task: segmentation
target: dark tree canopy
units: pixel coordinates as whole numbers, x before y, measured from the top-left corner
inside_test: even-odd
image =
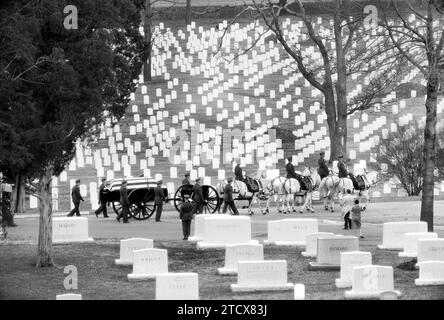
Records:
[[[1,2],[0,13],[0,135],[0,170],[6,170],[13,174],[19,173],[37,177],[49,166],[54,167],[54,174],[59,174],[74,155],[76,141],[94,133],[107,116],[122,117],[129,102],[130,93],[135,91],[136,83],[132,80],[138,78],[146,49],[142,37],[139,33],[141,0],[88,1],[78,0],[10,0]],[[63,13],[65,5],[75,5],[78,10],[78,29],[65,30],[64,20],[68,13]]]

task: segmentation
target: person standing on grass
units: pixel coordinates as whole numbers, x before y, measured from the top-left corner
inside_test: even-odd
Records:
[[[224,188],[224,203],[222,212],[224,215],[227,211],[227,207],[229,206],[232,212],[232,215],[239,215],[239,213],[236,207],[233,197],[233,191],[232,184],[233,178],[229,177],[227,181],[228,181]]]
[[[361,239],[365,237],[362,235],[361,226],[361,214],[363,210],[361,206],[358,204],[360,203],[358,199],[357,198],[354,202],[354,205],[351,210],[351,217],[353,228],[354,229],[355,229],[356,236],[360,235],[359,236]]]
[[[127,182],[126,180],[122,180],[121,184],[120,193],[120,203],[122,206],[122,211],[118,214],[117,218],[116,218],[118,222],[120,222],[120,218],[123,217],[123,223],[129,223],[128,219],[129,215],[129,202],[127,188]]]
[[[106,185],[106,178],[102,176],[101,181],[102,182],[99,188],[99,204],[100,206],[95,212],[96,217],[98,218],[98,215],[103,212],[103,216],[104,218],[108,218],[106,205],[107,205],[106,199],[104,193],[104,192]]]
[[[164,192],[161,186],[162,184],[162,180],[160,180],[157,182],[157,186],[154,190],[154,203],[156,207],[156,212],[155,221],[157,222],[161,222],[161,220],[160,220],[163,208],[163,204],[165,201],[165,197]]]
[[[83,197],[81,196],[80,189],[80,179],[76,180],[76,183],[72,189],[72,193],[71,194],[74,207],[71,211],[71,212],[66,216],[71,217],[74,215],[75,212],[76,216],[80,216],[80,212],[79,208],[80,204],[80,201],[84,201]]]
[[[184,236],[183,240],[187,240],[190,235],[191,226],[191,222],[193,218],[194,211],[194,207],[192,203],[190,201],[190,195],[188,194],[184,194],[184,201],[181,206],[180,209],[180,219],[182,220],[182,224],[183,236]]]
[[[351,210],[353,207],[355,198],[352,194],[351,190],[347,188],[346,195],[341,199],[342,210],[341,210],[344,221],[344,230],[352,229],[352,226],[350,216]]]

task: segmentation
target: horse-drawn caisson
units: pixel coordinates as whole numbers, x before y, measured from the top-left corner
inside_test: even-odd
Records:
[[[157,180],[140,177],[135,178],[126,178],[129,204],[129,211],[132,217],[138,220],[145,220],[151,217],[154,213],[156,209],[154,202],[154,189],[157,185]],[[120,203],[120,190],[123,179],[114,179],[109,182],[109,186],[102,191],[102,198],[109,204],[111,204],[116,214],[120,214],[122,210],[122,206]],[[212,213],[216,212],[220,203],[219,196],[216,190],[211,186],[203,185],[202,189],[205,202],[203,206],[204,213]],[[192,196],[193,190],[193,185],[183,185],[178,188],[175,193],[174,198],[168,198],[168,190],[166,186],[162,185],[162,189],[168,202],[173,201],[175,207],[179,212],[181,204],[184,202],[184,194],[188,194]]]
[[[267,179],[265,172],[258,173],[258,178],[246,177],[243,181],[233,180],[233,190],[234,200],[247,202],[248,213],[253,215],[252,206],[253,202],[257,202],[263,214],[269,213],[270,202],[274,197],[274,202],[279,203],[283,206],[278,205],[278,212],[296,212],[297,197],[303,198],[300,214],[305,210],[314,212],[312,201],[313,192],[318,191],[323,199],[325,208],[333,211],[333,202],[335,198],[343,193],[348,189],[359,191],[359,196],[368,202],[368,188],[377,182],[377,172],[361,174],[355,181],[349,178],[340,178],[332,172],[321,181],[320,176],[314,168],[305,168],[303,172],[297,173],[303,176],[302,183],[297,179],[279,176],[273,179]],[[130,203],[129,210],[131,216],[138,220],[144,220],[150,218],[155,211],[156,207],[154,203],[154,189],[158,180],[141,177],[127,179],[128,198]],[[223,201],[222,195],[227,180],[219,182],[215,187],[208,185],[202,185],[202,192],[204,200],[202,213],[212,214],[220,211]],[[103,191],[102,195],[108,204],[112,204],[114,210],[118,215],[122,209],[119,190],[123,179],[113,179]],[[168,202],[173,201],[174,206],[178,212],[185,199],[184,195],[188,193],[193,199],[193,184],[182,185],[176,190],[173,198],[168,198],[168,190],[166,186],[161,186]],[[365,188],[353,184],[361,180],[365,181]],[[262,201],[266,201],[266,209],[262,209]],[[330,207],[326,202],[330,199]]]

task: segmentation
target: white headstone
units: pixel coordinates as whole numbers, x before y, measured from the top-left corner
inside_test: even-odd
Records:
[[[264,244],[289,245],[293,245],[304,246],[306,243],[306,238],[307,234],[318,232],[318,219],[302,219],[286,219],[268,222],[268,238],[264,242]]]
[[[129,239],[125,239],[120,241],[120,259],[116,259],[115,262],[118,265],[133,265],[133,251],[136,250],[146,249],[153,248],[153,239],[135,238],[131,238]]]
[[[305,285],[303,284],[296,284],[294,287],[294,300],[305,300]]]
[[[188,238],[188,241],[201,241],[203,240],[204,230],[204,221],[207,217],[211,217],[210,216],[209,214],[198,214],[200,215],[195,215],[194,222],[194,235]],[[217,218],[218,217],[225,217],[225,215],[210,215]]]
[[[80,294],[75,294],[69,293],[71,294],[64,294],[56,295],[56,300],[82,300],[82,295]]]
[[[85,217],[54,217],[52,225],[53,230],[52,239],[53,244],[63,243],[78,242],[92,242],[95,240],[89,236],[88,231],[88,219]]]
[[[393,267],[389,266],[370,265],[364,266],[353,267],[352,291],[345,291],[345,298],[379,298],[381,293],[388,291],[394,291]],[[399,297],[400,292],[397,292]]]
[[[130,274],[128,274],[128,280],[138,280],[153,279],[157,274],[162,273],[168,273],[168,259],[167,250],[163,249],[157,249],[152,248],[148,249],[134,250],[133,253],[133,272]]]
[[[418,240],[423,239],[434,239],[438,238],[438,234],[430,232],[422,233],[414,232],[416,233],[405,233],[404,236],[404,251],[399,253],[399,257],[416,257],[417,255],[418,244]]]
[[[223,275],[234,275],[238,273],[238,261],[247,261],[252,260],[259,261],[264,259],[264,254],[263,245],[259,244],[233,244],[231,245],[226,245],[225,250],[225,264],[223,268],[218,268],[217,273]]]
[[[202,242],[197,242],[197,249],[216,248],[224,248],[226,244],[243,243],[257,243],[257,240],[251,240],[251,221],[250,217],[238,216],[232,216],[227,214],[225,215],[212,215],[204,219],[204,230]]]
[[[444,238],[440,238],[436,239],[422,239],[418,240],[418,251],[417,258],[418,264],[422,262],[429,261],[444,261]]]
[[[268,290],[272,291],[287,290],[294,290],[294,284],[287,282],[287,260],[266,260],[264,261],[240,261],[238,264],[238,279],[237,284],[231,284],[231,288],[233,292],[260,291]]]
[[[199,294],[198,273],[167,273],[163,274],[156,274],[156,287],[155,300],[199,300]]]
[[[309,267],[310,270],[324,269],[327,270],[340,270],[340,253],[342,252],[359,251],[359,241],[357,237],[351,236],[331,236],[329,237],[318,238],[317,258],[316,262],[310,262]]]
[[[364,266],[372,264],[372,256],[370,252],[353,251],[351,252],[341,252],[340,257],[340,279],[335,279],[335,283],[337,288],[342,288],[351,287],[352,285],[353,271],[353,267],[358,266]]]
[[[417,286],[434,285],[444,285],[444,261],[425,261],[419,263],[419,278],[414,280]]]
[[[427,223],[422,221],[407,221],[405,222],[388,222],[383,224],[383,244],[378,246],[378,248],[383,249],[397,249],[395,250],[403,249],[404,245],[404,233],[420,232],[427,233]]]
[[[316,257],[317,253],[317,240],[320,238],[327,236],[333,236],[334,234],[330,232],[314,232],[316,233],[311,233],[307,234],[306,239],[306,250],[300,254],[305,257]]]

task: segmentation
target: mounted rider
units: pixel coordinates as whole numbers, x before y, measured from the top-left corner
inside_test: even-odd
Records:
[[[235,180],[242,181],[243,181],[244,183],[243,172],[240,166],[240,161],[237,161],[237,163],[234,170]]]
[[[259,186],[252,178],[247,176],[244,179],[243,175],[243,171],[241,167],[240,166],[240,160],[238,160],[234,170],[235,180],[241,181],[245,183],[249,192],[255,192],[259,191]]]
[[[338,161],[338,165],[339,175],[338,173],[339,178],[350,178],[353,184],[353,189],[361,191],[366,189],[368,184],[366,184],[365,177],[363,176],[358,176],[356,177],[353,173],[349,172],[348,171],[345,164],[343,160],[343,155],[338,156],[339,163]]]
[[[286,178],[288,179],[292,178],[298,180],[299,184],[300,182],[301,189],[306,190],[306,186],[302,175],[296,173],[295,170],[294,166],[292,163],[292,157],[290,156],[287,158],[288,162],[286,165],[286,171],[287,173]]]
[[[328,176],[329,174],[329,170],[327,165],[327,161],[325,159],[325,153],[323,150],[320,154],[320,157],[318,161],[318,173],[321,179],[321,180]]]

